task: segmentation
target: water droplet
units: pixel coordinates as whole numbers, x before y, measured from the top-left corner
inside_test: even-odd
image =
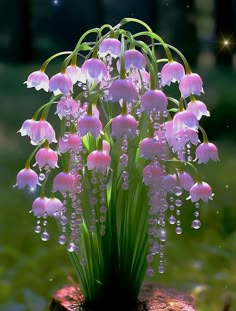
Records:
[[[152,277],[154,276],[154,269],[152,268],[148,268],[146,271],[147,276]]]
[[[182,228],[180,227],[176,227],[176,234],[180,235],[181,233],[182,235]]]
[[[160,241],[165,242],[166,240],[166,231],[162,229],[159,231],[159,237]]]
[[[198,209],[200,207],[200,203],[198,202],[195,203],[195,208]]]
[[[58,238],[58,243],[62,245],[64,245],[67,241],[67,239],[65,235],[60,235]]]
[[[178,207],[182,206],[182,200],[179,199],[175,201],[175,205]]]
[[[37,225],[34,230],[36,234],[37,233],[40,233],[42,228],[41,227],[40,225]]]
[[[183,192],[183,191],[182,187],[180,187],[178,186],[174,188],[173,191],[176,196],[181,196]]]
[[[70,114],[72,109],[72,107],[68,104],[66,104],[63,108],[63,109],[66,114]]]
[[[68,142],[69,138],[69,134],[67,133],[65,133],[63,137],[62,136],[62,140],[65,142]]]
[[[45,178],[45,174],[41,173],[40,172],[38,179],[39,177],[39,181],[43,181]]]
[[[201,223],[200,220],[196,219],[194,220],[193,220],[192,224],[192,228],[197,229],[199,229],[201,227]]]
[[[165,271],[165,267],[162,265],[160,265],[158,269],[159,274],[160,273],[164,273]]]
[[[168,220],[170,224],[175,224],[176,223],[176,219],[173,215],[171,216],[170,216]]]
[[[48,241],[50,237],[47,231],[43,231],[45,232],[42,232],[41,236],[41,240],[44,241]]]
[[[77,248],[75,244],[72,242],[70,243],[69,244],[67,248],[67,251],[72,252],[76,251],[76,247]]]

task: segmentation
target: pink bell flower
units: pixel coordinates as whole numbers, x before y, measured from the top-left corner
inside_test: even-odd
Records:
[[[53,192],[59,191],[60,192],[63,194],[67,192],[74,192],[76,181],[76,176],[69,173],[61,172],[54,177],[53,182]]]
[[[199,164],[204,163],[204,164],[208,162],[211,159],[216,162],[217,161],[219,160],[218,155],[218,151],[216,146],[212,143],[206,142],[208,143],[202,143],[197,147],[195,152],[196,156],[196,161],[198,158],[198,162]]]
[[[108,142],[105,140],[104,139],[102,143],[104,144],[102,144],[103,148],[103,151],[108,153],[109,155],[110,151],[110,146],[109,142]]]
[[[44,217],[46,214],[45,206],[48,200],[48,198],[44,197],[39,197],[37,198],[33,201],[32,208],[33,215],[37,217]]]
[[[76,153],[80,152],[82,147],[81,144],[81,137],[78,135],[74,133],[70,133],[69,132],[68,137],[64,138],[59,138],[59,149],[58,149],[60,153],[64,153],[68,151],[68,150],[72,150],[75,154]]]
[[[114,58],[118,58],[116,57],[120,56],[121,44],[121,43],[118,39],[112,38],[107,38],[109,39],[104,39],[101,43],[99,47],[99,49],[98,53],[100,57],[105,57],[103,56],[109,55]]]
[[[57,163],[58,159],[58,157],[57,152],[48,147],[44,147],[46,148],[40,148],[37,152],[35,156],[36,164],[38,164],[39,168],[41,168],[45,166],[46,165],[48,165],[52,168],[58,167]]]
[[[203,115],[208,116],[210,116],[210,112],[207,109],[206,105],[202,102],[198,100],[193,100],[195,101],[190,101],[187,106],[187,111],[189,111],[193,113],[197,118],[199,121]]]
[[[37,121],[32,119],[28,119],[24,121],[19,131],[18,131],[21,135],[22,136],[31,136],[32,130],[33,123],[34,125],[36,122]]]
[[[134,49],[130,49],[130,50],[125,51],[124,56],[125,65],[125,69],[128,70],[131,68],[142,69],[144,69],[146,65],[146,60],[143,54],[139,51]],[[118,60],[117,63],[117,68],[119,72],[120,70],[120,60]]]
[[[100,134],[102,130],[103,126],[101,121],[95,116],[91,116],[87,114],[85,116],[78,120],[77,125],[78,132],[80,136],[85,136],[89,131],[94,137],[98,137]]]
[[[116,116],[112,121],[112,133],[111,135],[117,138],[119,138],[123,136],[125,134],[130,137],[132,138],[136,135],[137,127],[137,122],[135,118],[131,115],[130,114],[126,114],[124,115],[123,114]]]
[[[28,77],[26,82],[23,83],[27,85],[27,88],[31,88],[33,87],[37,90],[44,89],[47,93],[49,89],[49,80],[48,76],[42,71],[40,70],[32,72]]]
[[[159,111],[163,112],[167,110],[167,108],[168,100],[166,96],[162,91],[158,90],[149,90],[141,96],[141,108],[149,115],[154,112],[159,112]]]
[[[38,176],[36,173],[36,172],[29,168],[24,168],[18,173],[16,179],[16,183],[14,187],[18,187],[18,189],[22,189],[26,187],[27,185],[30,189],[34,190],[38,184],[39,186],[40,184],[38,180]]]
[[[203,82],[201,78],[198,74],[194,73],[192,73],[184,76],[181,80],[179,85],[179,89],[183,98],[185,98],[191,95],[191,94],[195,94],[200,96],[203,91]]]
[[[87,158],[87,165],[89,170],[91,170],[95,169],[99,171],[104,172],[110,167],[111,159],[110,155],[105,151],[101,150],[95,150],[90,153]]]
[[[159,156],[161,155],[163,150],[162,147],[161,143],[156,139],[154,138],[148,138],[150,137],[143,139],[140,144],[140,157],[145,157],[143,158],[152,160],[155,156]]]
[[[192,202],[196,202],[200,200],[203,200],[204,202],[208,202],[208,201],[213,199],[213,195],[210,185],[205,182],[197,182],[191,187],[190,192],[190,196],[186,199],[191,199]]]
[[[108,71],[106,65],[100,60],[95,58],[91,58],[91,59],[86,60],[81,67],[81,72],[86,78],[89,82],[95,81],[96,82],[100,82],[106,78],[108,74]]]
[[[126,102],[131,103],[135,101],[137,99],[138,95],[137,91],[132,81],[127,79],[116,79],[118,80],[114,80],[111,84],[108,91],[109,92],[108,95],[107,99],[112,101],[113,102],[120,102],[118,101],[123,100]]]
[[[168,87],[171,83],[172,82],[180,81],[183,77],[185,75],[185,71],[183,65],[175,61],[172,61],[167,63],[162,67],[161,72],[161,85],[163,86],[168,85]]]
[[[70,98],[62,97],[57,104],[57,108],[55,114],[58,114],[58,117],[61,119],[66,116],[70,115],[74,117],[76,117],[79,113],[79,106],[78,102],[76,102],[73,98],[69,97]]]
[[[45,210],[47,214],[47,215],[52,216],[54,216],[56,212],[57,213],[61,214],[60,213],[62,212],[63,204],[60,200],[54,197],[53,198],[49,198],[45,203]]]
[[[198,131],[198,129],[199,123],[197,118],[192,112],[185,110],[184,111],[180,111],[176,113],[173,119],[173,127],[175,131],[183,130],[186,129],[190,129],[194,131]]]
[[[162,179],[162,187],[164,192],[166,193],[172,190],[176,185],[176,179],[174,175],[166,174],[168,175],[164,175]]]
[[[162,178],[162,173],[161,168],[157,165],[150,164],[146,166],[145,166],[143,170],[143,181],[146,186],[150,186],[154,187],[155,186],[159,186],[161,182]]]
[[[61,93],[65,95],[68,95],[70,91],[71,91],[73,87],[73,83],[71,79],[67,73],[57,73],[50,78],[49,83],[49,90],[53,92],[54,92],[55,95],[57,95]]]
[[[79,79],[81,75],[81,68],[75,65],[69,65],[66,69],[66,74],[68,75],[72,82],[74,84],[79,81]]]
[[[178,174],[178,178],[176,178],[176,175],[173,175],[176,180],[176,182],[179,186],[187,191],[189,191],[194,184],[194,181],[191,175],[186,172],[181,172],[179,173]]]
[[[31,136],[30,134],[31,142],[32,144],[36,144],[36,145],[42,141],[43,139],[47,140],[49,144],[53,142],[56,143],[57,141],[55,136],[55,132],[51,124],[45,120],[43,119],[39,120],[41,121],[37,121],[32,125],[31,130]]]

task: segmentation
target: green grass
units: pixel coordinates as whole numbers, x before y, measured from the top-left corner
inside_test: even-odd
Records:
[[[0,129],[0,196],[1,200],[0,235],[0,311],[46,311],[53,292],[65,284],[69,284],[68,275],[75,277],[68,257],[62,246],[56,245],[57,229],[52,221],[49,228],[52,239],[48,242],[42,242],[34,232],[35,220],[29,212],[34,195],[26,191],[20,191],[12,187],[15,183],[15,175],[24,166],[24,162],[30,149],[27,138],[22,138],[16,133],[24,119],[31,117],[32,113],[40,104],[45,102],[47,98],[43,92],[39,92],[37,98],[34,90],[26,90],[22,84],[30,71],[36,70],[37,66],[12,66],[0,65],[0,98],[1,102]],[[236,310],[236,214],[235,210],[236,162],[236,147],[234,135],[230,121],[234,116],[233,104],[236,100],[236,96],[233,92],[234,88],[232,73],[217,71],[206,74],[206,80],[210,90],[209,95],[206,84],[207,102],[214,102],[215,106],[210,107],[213,119],[220,120],[220,115],[214,116],[214,111],[230,115],[231,119],[227,119],[224,123],[217,122],[212,125],[215,131],[211,127],[210,132],[219,149],[220,162],[210,164],[201,168],[202,175],[206,181],[210,183],[215,194],[214,200],[208,204],[203,204],[200,210],[202,223],[202,228],[196,231],[190,227],[193,217],[193,207],[189,203],[183,208],[182,219],[184,226],[184,233],[178,237],[174,232],[174,228],[169,228],[166,252],[166,274],[156,276],[156,281],[194,294],[198,311],[217,311],[222,310],[227,294],[232,296],[232,310]],[[222,108],[224,101],[231,104]],[[224,139],[224,134],[231,139]],[[220,126],[225,123],[225,127]]]

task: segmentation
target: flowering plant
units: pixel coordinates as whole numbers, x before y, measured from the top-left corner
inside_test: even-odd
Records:
[[[135,304],[145,275],[152,277],[156,271],[164,273],[164,248],[167,237],[166,230],[166,222],[174,226],[177,234],[182,234],[180,215],[183,202],[181,196],[186,197],[194,203],[195,209],[192,227],[196,229],[200,228],[199,212],[200,200],[206,202],[213,197],[212,189],[199,175],[195,164],[207,163],[211,159],[217,162],[218,154],[216,146],[208,141],[206,133],[199,123],[201,117],[210,115],[205,104],[194,96],[203,94],[203,81],[197,73],[193,73],[186,59],[179,50],[163,41],[161,37],[154,33],[145,22],[133,18],[124,18],[116,27],[106,24],[101,27],[89,30],[82,35],[73,51],[60,52],[52,56],[43,63],[41,69],[30,74],[26,82],[26,86],[52,93],[50,100],[36,111],[32,118],[25,121],[19,131],[22,136],[29,136],[34,149],[26,162],[25,168],[18,172],[16,186],[21,189],[27,186],[33,189],[40,187],[39,195],[32,204],[32,212],[36,219],[35,231],[45,241],[49,240],[48,225],[48,218],[54,218],[59,228],[58,242],[66,247],[73,263],[87,305],[98,306],[106,300],[111,301],[121,294],[128,298],[130,305]],[[56,58],[65,55],[60,72],[49,78],[45,72],[49,63]],[[133,34],[124,28],[130,21],[143,25],[144,31]],[[176,82],[178,94],[177,99],[168,94],[170,85]],[[49,123],[51,110],[59,117]],[[93,36],[92,40],[86,41],[87,36]],[[34,171],[31,161],[35,158]],[[163,51],[165,56],[161,59],[159,56]]]

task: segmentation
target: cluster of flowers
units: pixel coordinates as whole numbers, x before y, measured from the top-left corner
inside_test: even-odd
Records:
[[[117,178],[115,182],[119,184],[124,192],[128,192],[132,179],[139,178],[147,194],[147,203],[149,245],[147,257],[147,275],[154,275],[152,264],[154,255],[159,254],[159,273],[164,272],[163,251],[166,235],[165,223],[167,210],[169,214],[168,223],[176,225],[176,234],[182,234],[180,217],[182,201],[180,196],[185,192],[196,208],[192,227],[198,229],[201,225],[199,218],[200,199],[205,202],[213,198],[212,188],[207,183],[201,180],[193,163],[206,163],[210,160],[218,161],[218,154],[216,146],[208,141],[205,131],[199,124],[201,117],[211,115],[203,102],[194,97],[203,94],[203,81],[197,73],[192,73],[184,57],[179,53],[178,60],[174,60],[170,52],[171,48],[160,39],[158,45],[153,44],[154,38],[157,42],[160,37],[150,36],[152,40],[150,45],[135,39],[139,36],[126,35],[118,29],[116,35],[111,31],[92,43],[81,43],[66,59],[63,63],[61,72],[49,78],[45,72],[47,61],[41,69],[30,74],[26,82],[27,87],[52,92],[51,100],[37,110],[33,118],[25,121],[19,131],[22,136],[28,136],[35,149],[27,161],[25,168],[18,172],[16,186],[21,189],[28,185],[31,190],[42,185],[39,197],[34,200],[31,211],[37,218],[36,232],[41,234],[41,239],[45,241],[49,239],[47,228],[47,216],[56,217],[61,229],[58,243],[67,245],[67,249],[72,252],[79,249],[81,237],[81,227],[89,211],[89,230],[104,236],[107,225],[107,211],[115,206],[110,207],[112,193],[113,178]],[[60,129],[47,121],[50,108],[56,104],[55,113],[60,121]],[[173,83],[178,84],[180,95],[178,100],[166,95],[167,89]],[[167,58],[159,61],[154,50],[161,43],[167,53]],[[141,167],[141,173],[137,176],[132,174],[134,165]],[[32,169],[31,162],[35,158],[34,166],[39,168],[38,173]],[[79,50],[88,50],[87,56],[80,54]],[[130,163],[130,153],[136,154],[131,159],[137,163]],[[50,197],[46,197],[46,188],[50,193]],[[80,68],[77,61],[77,56],[81,56],[79,60]],[[61,159],[60,169],[58,163]]]

